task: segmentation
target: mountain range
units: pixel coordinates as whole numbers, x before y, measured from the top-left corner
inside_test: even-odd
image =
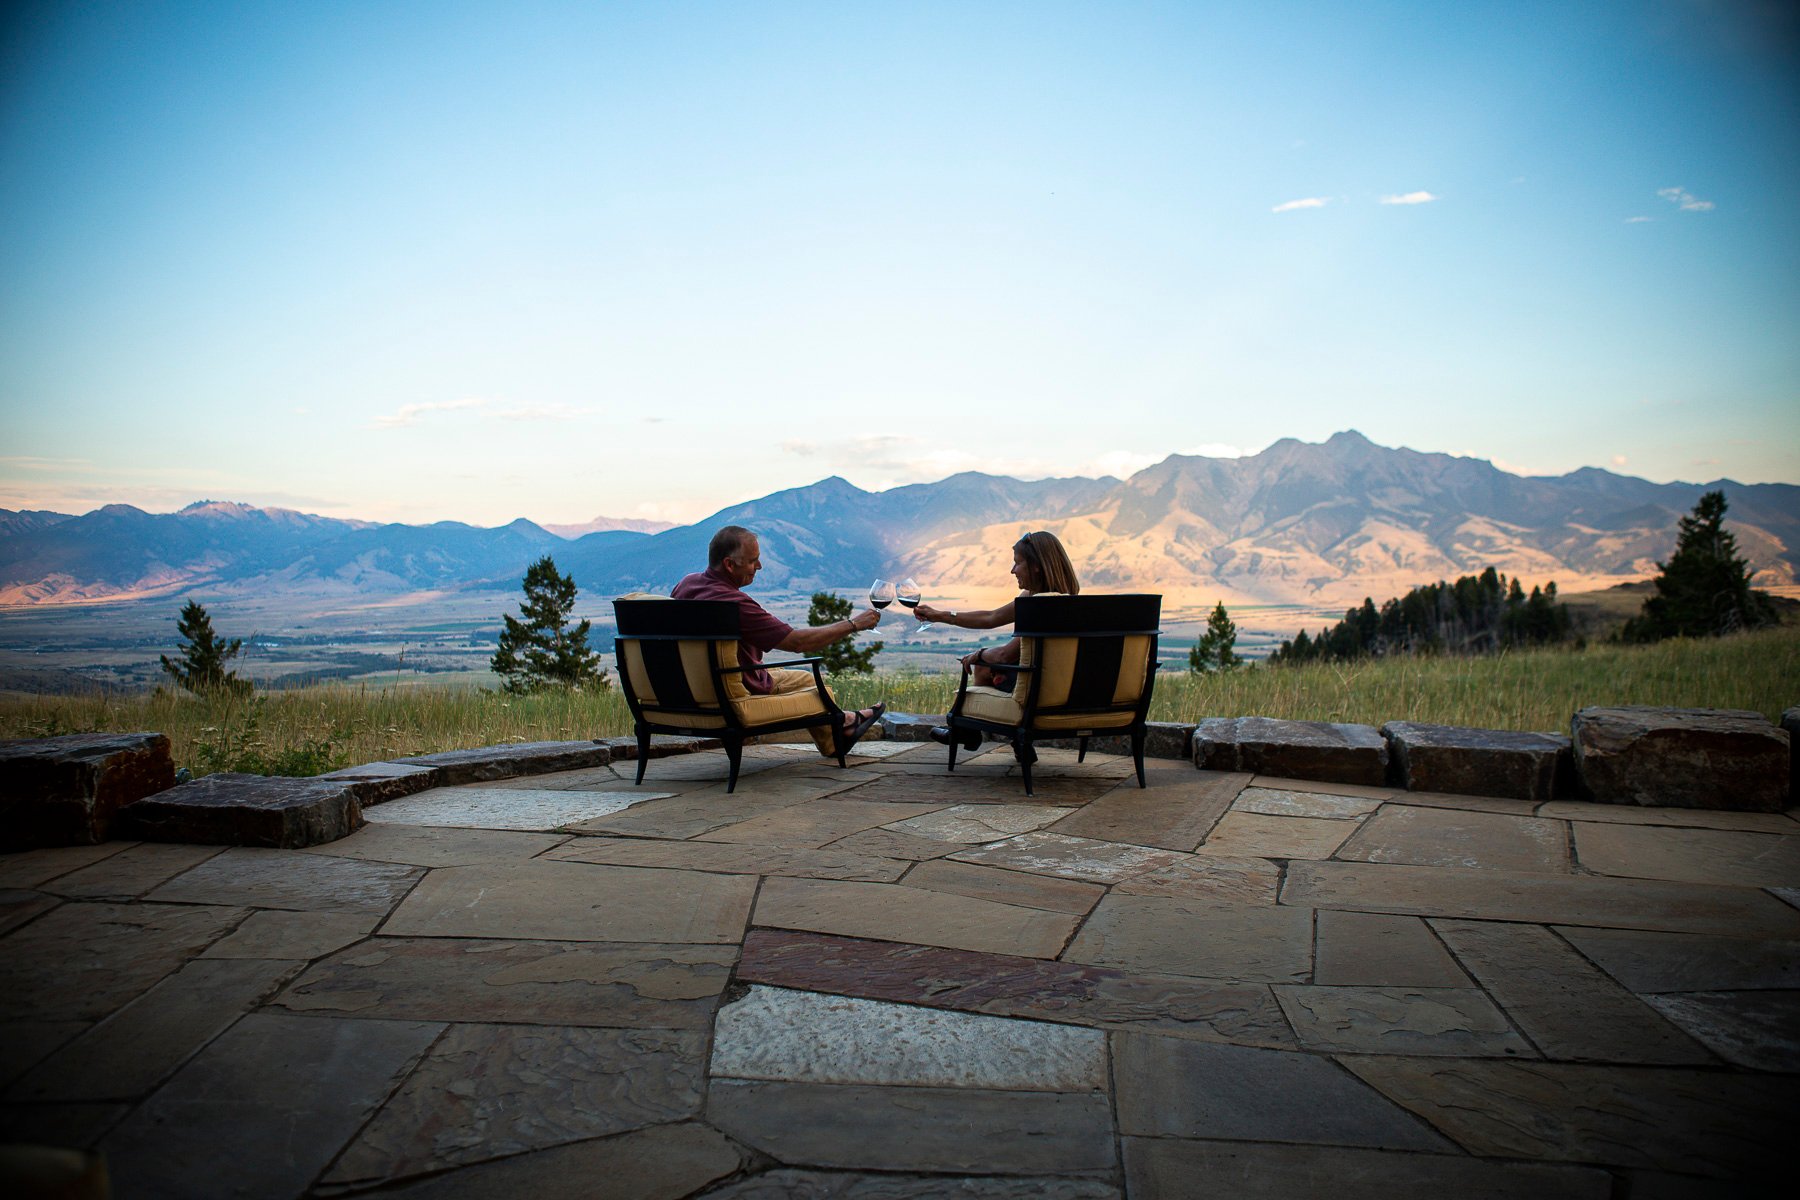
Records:
[[[730,507],[692,525],[652,530],[602,518],[583,526],[543,527],[523,519],[489,529],[450,521],[421,526],[336,519],[230,502],[205,501],[167,515],[114,504],[83,515],[0,510],[0,604],[48,605],[185,594],[317,593],[321,596],[516,589],[527,564],[546,553],[588,593],[661,590],[702,564],[713,529],[734,522],[759,532],[765,569],[759,584],[773,591],[803,591],[887,575],[914,575],[940,594],[1004,588],[1012,541],[1029,528],[1050,530],[1067,544],[1086,587],[1109,590],[1201,590],[1235,603],[1347,604],[1493,566],[1530,582],[1555,579],[1565,591],[1643,578],[1673,549],[1676,523],[1708,489],[1727,493],[1732,528],[1761,585],[1794,584],[1800,564],[1800,485],[1729,482],[1658,484],[1589,467],[1558,477],[1519,477],[1478,459],[1379,446],[1349,430],[1316,445],[1284,438],[1257,455],[1228,459],[1175,455],[1128,478],[1020,480],[971,472],[872,494],[836,476]]]

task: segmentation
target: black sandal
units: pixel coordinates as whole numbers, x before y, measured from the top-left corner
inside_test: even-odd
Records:
[[[840,731],[845,738],[845,747],[846,751],[852,746],[874,725],[880,720],[885,711],[885,702],[879,702],[870,707],[870,715],[863,717],[859,716],[847,731]]]

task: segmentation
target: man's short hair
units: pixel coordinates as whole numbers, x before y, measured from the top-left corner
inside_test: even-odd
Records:
[[[718,530],[711,539],[708,550],[708,568],[717,568],[729,557],[736,555],[748,538],[754,536],[750,530],[740,526],[728,525]]]

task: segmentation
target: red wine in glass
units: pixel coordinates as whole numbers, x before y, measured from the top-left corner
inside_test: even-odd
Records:
[[[869,600],[871,605],[878,610],[885,610],[896,598],[896,587],[894,583],[878,578],[872,583],[869,593]]]

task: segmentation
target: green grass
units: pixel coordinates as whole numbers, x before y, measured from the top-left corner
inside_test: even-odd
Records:
[[[1158,678],[1151,719],[1192,723],[1204,717],[1251,715],[1378,724],[1397,719],[1518,730],[1565,730],[1573,710],[1590,705],[1638,704],[1757,710],[1774,719],[1800,697],[1800,625],[1718,639],[1673,641],[1642,647],[1595,645],[1582,650],[1535,650],[1477,659],[1428,658],[1238,671],[1208,678],[1166,672]],[[595,738],[630,733],[629,713],[619,691],[511,696],[467,687],[336,685],[267,693],[249,701],[165,693],[0,697],[0,737],[40,737],[72,732],[154,730],[170,735],[176,762],[200,773],[256,762],[323,769],[436,751],[512,742]],[[833,688],[845,708],[886,700],[894,712],[943,713],[952,698],[957,675],[896,672],[838,680]]]

